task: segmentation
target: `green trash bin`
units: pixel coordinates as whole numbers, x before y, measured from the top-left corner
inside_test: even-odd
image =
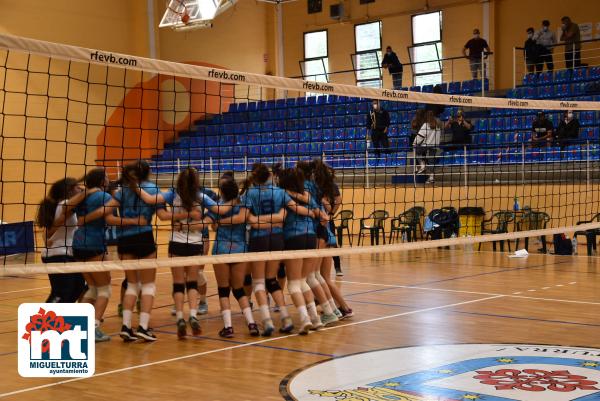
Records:
[[[458,213],[460,222],[459,235],[460,237],[481,235],[481,225],[485,217],[485,211],[480,207],[464,207],[459,209]]]

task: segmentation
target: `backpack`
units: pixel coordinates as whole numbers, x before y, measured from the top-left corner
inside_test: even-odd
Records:
[[[554,250],[555,255],[573,255],[573,245],[570,239],[566,238],[565,234],[554,234],[553,238]]]

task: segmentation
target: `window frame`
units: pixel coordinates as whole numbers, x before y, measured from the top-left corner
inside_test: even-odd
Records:
[[[319,82],[329,82],[329,66],[328,62],[329,46],[329,36],[328,29],[320,29],[316,30],[303,32],[302,40],[303,42],[303,58],[299,61],[299,65],[301,76],[305,79],[317,81],[317,77],[323,75],[326,81],[318,81]],[[326,49],[325,56],[306,58],[306,34],[317,33],[319,32],[325,32],[326,36]],[[311,75],[306,75],[304,66],[306,62],[314,62],[319,60],[323,64],[324,72],[323,74]]]
[[[383,57],[383,42],[382,27],[383,25],[382,20],[374,20],[376,21],[371,21],[360,23],[354,25],[354,32],[355,52],[351,56],[351,60],[353,67],[355,75],[355,82],[358,87],[361,83],[372,82],[378,81],[380,83],[379,88],[383,87],[383,76],[382,69],[380,64]],[[357,31],[358,27],[365,25],[375,24],[376,22],[379,26],[379,48],[376,48],[365,50],[358,51]],[[372,77],[361,79],[358,78],[358,67],[355,62],[357,56],[365,55],[371,53],[375,53],[377,58],[377,52],[380,52],[381,58],[378,57],[378,65],[379,76],[378,78]]]
[[[318,29],[320,30],[316,30],[303,32],[303,60],[314,60],[324,58],[328,58],[329,50],[329,38],[328,29]],[[307,58],[306,55],[306,35],[309,34],[315,33],[319,33],[320,32],[325,32],[326,34],[326,49],[325,56],[313,57]]]
[[[440,56],[440,52],[437,46],[438,43],[443,53],[443,10],[436,10],[438,11],[433,11],[411,15],[411,45],[406,47],[408,52],[412,67],[413,82],[416,86],[416,77],[421,77],[429,75],[435,75],[440,74],[442,78],[440,82],[443,82],[443,70],[444,68],[443,57]],[[422,42],[416,43],[414,37],[414,21],[416,16],[438,13],[439,15],[439,40]],[[438,62],[439,66],[439,71],[417,73],[416,71],[413,49],[419,47],[429,45],[434,45],[438,54],[437,60],[428,61],[423,63],[432,62],[430,63]]]

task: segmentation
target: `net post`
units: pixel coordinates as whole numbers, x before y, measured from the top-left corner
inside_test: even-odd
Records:
[[[248,159],[247,155],[244,155],[244,170],[247,175],[248,167]]]
[[[369,159],[368,150],[369,149],[365,150],[365,184],[366,188],[370,188],[369,177]]]
[[[452,59],[451,62],[451,82],[454,82],[454,59]]]
[[[121,164],[119,160],[117,160],[117,180],[120,180],[121,178]]]
[[[513,47],[513,66],[512,64],[513,70],[513,84],[512,88],[515,89],[516,89],[516,51],[517,51],[516,47]]]
[[[465,145],[463,146],[464,158],[463,162],[464,178],[464,185],[466,189],[468,186],[468,172],[467,153],[467,146]]]
[[[181,171],[181,162],[180,158],[177,158],[177,172],[180,173]]]
[[[486,73],[485,66],[486,68],[485,57],[485,52],[482,52],[481,63],[482,64],[481,69],[482,67],[481,74],[481,84],[482,82],[481,96],[484,97],[485,95],[485,79]]]
[[[285,154],[282,154],[282,168],[286,168],[286,165]]]

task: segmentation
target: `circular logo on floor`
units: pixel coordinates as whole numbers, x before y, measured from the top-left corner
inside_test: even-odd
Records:
[[[592,349],[541,345],[471,344],[438,345],[388,349],[351,355],[326,361],[292,373],[281,384],[282,395],[288,400],[309,401],[389,401],[393,400],[410,401],[459,401],[470,400],[493,401],[555,401],[572,400],[585,401],[600,400],[600,349]]]

